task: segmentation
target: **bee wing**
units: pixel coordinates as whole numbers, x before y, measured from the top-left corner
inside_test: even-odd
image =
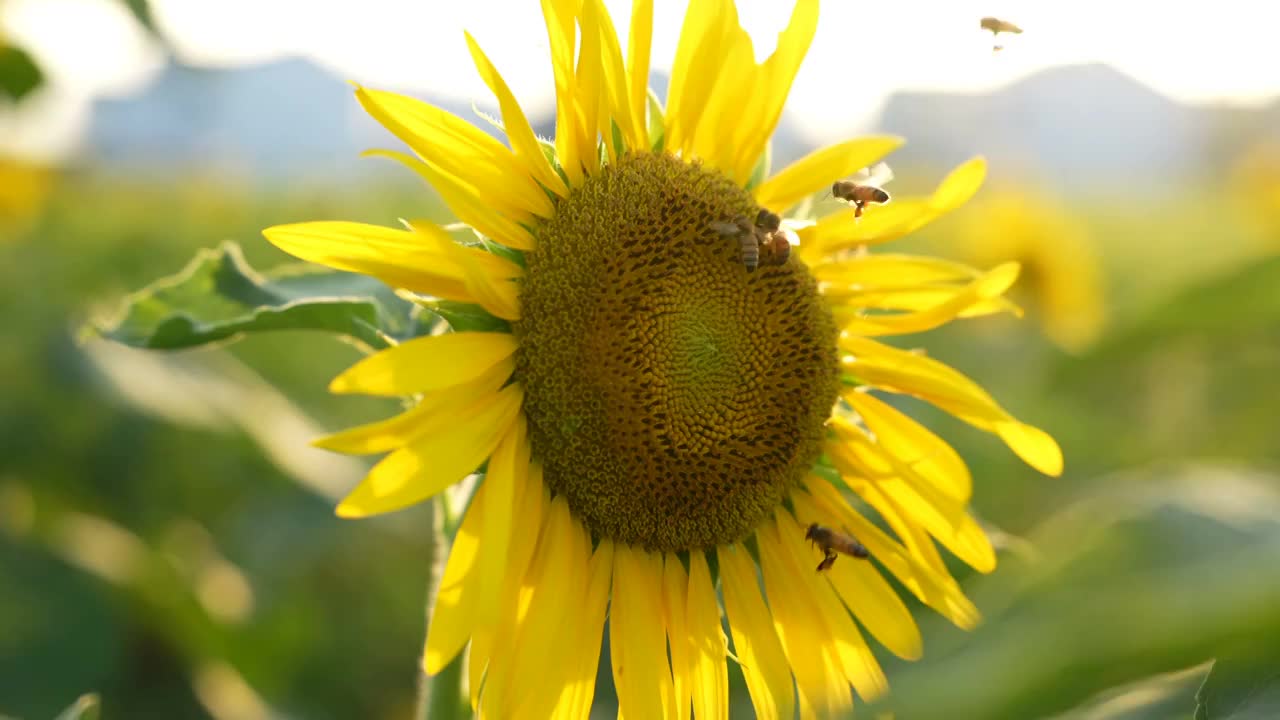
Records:
[[[880,162],[870,168],[860,171],[854,180],[859,184],[877,187],[881,187],[893,179],[893,173],[889,166],[884,162]]]
[[[715,221],[709,224],[710,228],[716,232],[723,235],[736,235],[741,232],[740,228],[735,224],[730,222]]]

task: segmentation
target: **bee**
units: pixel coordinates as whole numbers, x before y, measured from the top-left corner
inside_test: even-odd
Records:
[[[869,551],[851,535],[813,523],[808,526],[805,537],[823,550],[824,558],[815,569],[819,572],[829,569],[834,563],[837,558],[837,552],[857,558],[869,558]]]
[[[892,179],[892,172],[886,164],[880,163],[869,171],[864,171],[864,176],[854,180],[840,180],[832,184],[831,194],[835,197],[855,205],[855,218],[860,218],[867,204],[871,203],[886,204],[890,201],[890,195],[880,187]]]
[[[983,17],[980,21],[980,28],[991,31],[993,35],[997,35],[1001,32],[1015,34],[1020,34],[1024,31],[1013,23],[993,17]]]
[[[993,17],[983,17],[980,22],[980,29],[991,31],[995,39],[1000,33],[1021,34],[1023,31],[1020,27],[1010,22]],[[1004,48],[1000,43],[993,45],[993,52],[998,52]]]
[[[740,244],[742,261],[748,271],[753,271],[761,265],[784,265],[790,255],[790,243],[784,231],[780,229],[782,218],[766,209],[761,209],[757,214],[754,226],[745,216],[735,217],[732,222],[719,221],[711,223],[711,228],[722,236],[736,239]]]
[[[756,228],[760,232],[759,245],[761,264],[779,266],[785,264],[789,258],[791,245],[785,231],[781,229],[781,218],[767,209],[761,209],[757,215]]]
[[[742,261],[748,271],[754,271],[759,264],[760,252],[760,243],[756,230],[745,216],[738,216],[731,222],[723,222],[719,221],[711,223],[711,228],[724,237],[736,239],[740,244]]]

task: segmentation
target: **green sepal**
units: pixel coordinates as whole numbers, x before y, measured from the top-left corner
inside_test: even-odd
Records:
[[[453,331],[458,332],[470,331],[483,332],[511,332],[510,325],[506,320],[493,316],[477,304],[448,300],[423,301],[422,306],[448,323]]]
[[[419,309],[382,283],[370,277],[299,263],[261,274],[248,265],[239,246],[228,241],[216,249],[203,250],[178,274],[159,280],[127,297],[120,319],[109,327],[88,328],[107,338],[134,347],[154,349],[189,348],[238,338],[242,334],[278,330],[315,330],[337,333],[376,350],[423,333],[426,329],[419,326]]]
[[[757,187],[767,179],[771,171],[772,155],[772,141],[766,143],[764,150],[761,154],[746,184],[745,189],[750,191]]]
[[[665,117],[662,105],[653,89],[649,87],[647,95],[648,99],[647,108],[647,131],[651,150],[656,153],[662,152],[665,148]]]
[[[493,254],[508,260],[522,268],[526,267],[525,255],[522,251],[503,245],[485,237],[481,237],[481,244],[485,250]]]

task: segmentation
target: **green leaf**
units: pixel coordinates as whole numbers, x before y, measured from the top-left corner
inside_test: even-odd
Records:
[[[448,300],[426,302],[423,306],[447,322],[455,332],[473,331],[488,332],[510,332],[510,326],[507,321],[496,317],[490,314],[479,305]]]
[[[149,0],[120,0],[126,7],[137,21],[145,28],[152,33],[156,33],[156,28],[153,15],[151,11]]]
[[[1273,570],[1280,553],[1280,478],[1237,468],[1192,467],[1148,470],[1109,477],[1088,498],[1063,510],[1027,537],[1040,552],[1036,563],[1006,555],[1001,570],[973,585],[973,598],[986,615],[984,624],[971,634],[954,633],[931,638],[925,660],[897,669],[886,705],[900,718],[1035,718],[1056,716],[1112,688],[1198,665],[1246,642],[1258,647],[1280,647],[1280,574]]]
[[[17,47],[0,45],[0,93],[15,102],[19,101],[44,83],[44,74],[27,52]]]
[[[1262,720],[1280,717],[1280,645],[1263,645],[1218,658],[1196,695],[1195,720]]]
[[[100,713],[100,698],[95,694],[87,694],[82,696],[74,703],[57,716],[54,720],[98,720]]]
[[[307,264],[288,265],[264,275],[248,266],[238,245],[229,242],[216,249],[202,251],[179,274],[158,281],[128,297],[122,317],[114,326],[98,330],[105,337],[133,347],[157,349],[188,348],[231,339],[245,333],[279,330],[317,330],[341,334],[375,349],[389,346],[389,340],[401,340],[421,334],[414,304],[397,296],[390,288],[371,278],[357,274],[334,271]]]

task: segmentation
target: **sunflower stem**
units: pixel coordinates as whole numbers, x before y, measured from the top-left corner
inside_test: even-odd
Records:
[[[469,706],[464,700],[462,681],[463,654],[459,655],[435,676],[429,676],[419,669],[419,684],[415,716],[417,720],[447,720],[470,717]],[[426,624],[430,624],[447,558],[451,535],[451,513],[445,493],[440,493],[432,501],[433,509],[425,604]]]

